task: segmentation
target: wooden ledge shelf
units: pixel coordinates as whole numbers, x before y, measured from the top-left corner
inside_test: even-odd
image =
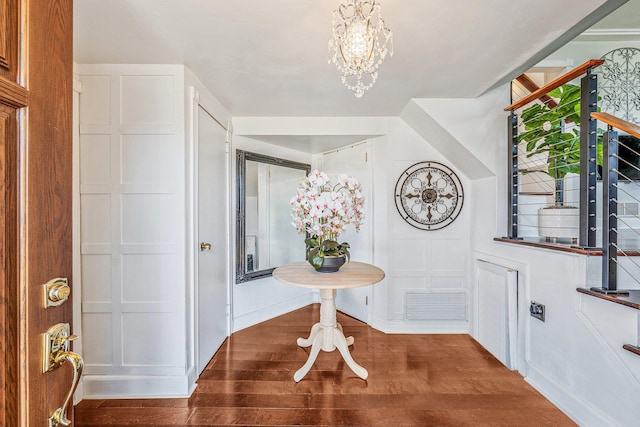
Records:
[[[592,296],[629,307],[640,310],[640,290],[629,290],[629,295],[614,295],[612,294],[608,295],[588,289],[584,288],[577,288],[576,290],[581,293]]]
[[[493,241],[524,246],[560,251],[592,256],[602,256],[602,250],[598,248],[587,248],[579,247],[574,244],[568,242],[568,239],[557,243],[552,242],[548,242],[541,238],[539,239],[532,238],[524,239],[512,239],[504,237],[494,238]],[[622,252],[618,252],[618,256],[640,256],[640,250],[635,249]]]
[[[602,252],[600,249],[588,249],[577,247],[569,243],[559,243],[547,242],[543,239],[536,240],[530,239],[525,240],[523,239],[512,239],[504,237],[500,238],[494,238],[494,241],[524,246],[553,250],[557,251],[574,253],[586,255],[601,256]]]
[[[640,355],[640,347],[631,345],[630,344],[627,344],[623,345],[623,347],[624,349],[629,351],[637,355]]]

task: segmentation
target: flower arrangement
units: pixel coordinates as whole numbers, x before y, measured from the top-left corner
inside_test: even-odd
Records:
[[[291,199],[293,226],[300,232],[311,236],[305,240],[307,246],[309,262],[317,269],[323,267],[325,256],[335,256],[349,258],[349,246],[347,242],[337,243],[338,237],[345,231],[348,224],[354,224],[356,232],[360,230],[364,219],[364,198],[362,194],[360,182],[355,178],[342,174],[338,176],[338,184],[332,185],[327,174],[316,169],[300,181],[296,195]]]

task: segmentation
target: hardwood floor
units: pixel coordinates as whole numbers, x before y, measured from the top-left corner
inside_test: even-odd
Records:
[[[329,353],[321,352],[310,373],[297,384],[292,380],[293,374],[307,360],[308,350],[296,346],[296,338],[307,336],[311,325],[319,320],[319,305],[315,304],[235,333],[228,338],[204,371],[191,398],[142,400],[84,400],[75,408],[76,426],[132,425],[136,426],[197,425],[203,426],[224,425],[265,426],[308,425],[329,426],[512,426],[574,426],[573,422],[529,385],[517,372],[511,372],[468,335],[387,335],[341,313],[337,316],[347,336],[352,335],[356,340],[351,349],[354,359],[370,372],[367,381],[361,380],[347,367],[337,351]]]

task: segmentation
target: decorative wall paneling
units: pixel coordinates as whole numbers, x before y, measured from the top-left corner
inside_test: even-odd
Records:
[[[79,69],[81,81],[79,167],[83,356],[85,360],[84,396],[121,396],[188,395],[189,387],[186,375],[185,278],[185,214],[184,79],[182,66],[81,65]]]
[[[374,181],[373,210],[379,223],[374,238],[374,262],[385,270],[386,277],[384,282],[373,287],[374,305],[373,326],[386,332],[396,333],[468,333],[470,321],[470,269],[469,220],[471,213],[466,203],[457,219],[449,225],[439,230],[426,231],[415,228],[405,222],[396,210],[393,199],[393,190],[399,176],[411,165],[424,161],[436,161],[452,167],[450,162],[434,149],[429,141],[402,119],[396,119],[386,137],[376,140],[374,146]],[[455,169],[465,188],[470,184],[463,171]]]
[[[454,237],[446,238],[446,230],[431,232],[417,230],[414,236],[403,235],[394,237],[390,244],[390,267],[387,276],[391,276],[393,281],[393,318],[411,323],[418,321],[427,324],[431,323],[438,328],[459,328],[462,324],[466,331],[466,325],[469,320],[468,309],[467,263],[468,259],[465,240]],[[439,234],[439,238],[431,237]]]

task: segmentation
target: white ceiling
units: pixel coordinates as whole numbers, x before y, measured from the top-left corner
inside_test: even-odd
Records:
[[[560,8],[557,0],[487,0],[480,2],[465,0],[384,0],[380,2],[384,19],[394,34],[395,55],[387,59],[380,69],[378,81],[362,98],[357,99],[342,85],[335,67],[327,63],[327,44],[331,29],[331,14],[341,0],[75,0],[74,5],[74,56],[77,63],[181,63],[189,67],[234,116],[397,116],[411,98],[437,98],[476,97],[491,88],[509,81],[582,32],[626,0],[563,0]],[[622,13],[626,26],[636,26],[638,14]],[[621,28],[617,21],[607,25]]]

